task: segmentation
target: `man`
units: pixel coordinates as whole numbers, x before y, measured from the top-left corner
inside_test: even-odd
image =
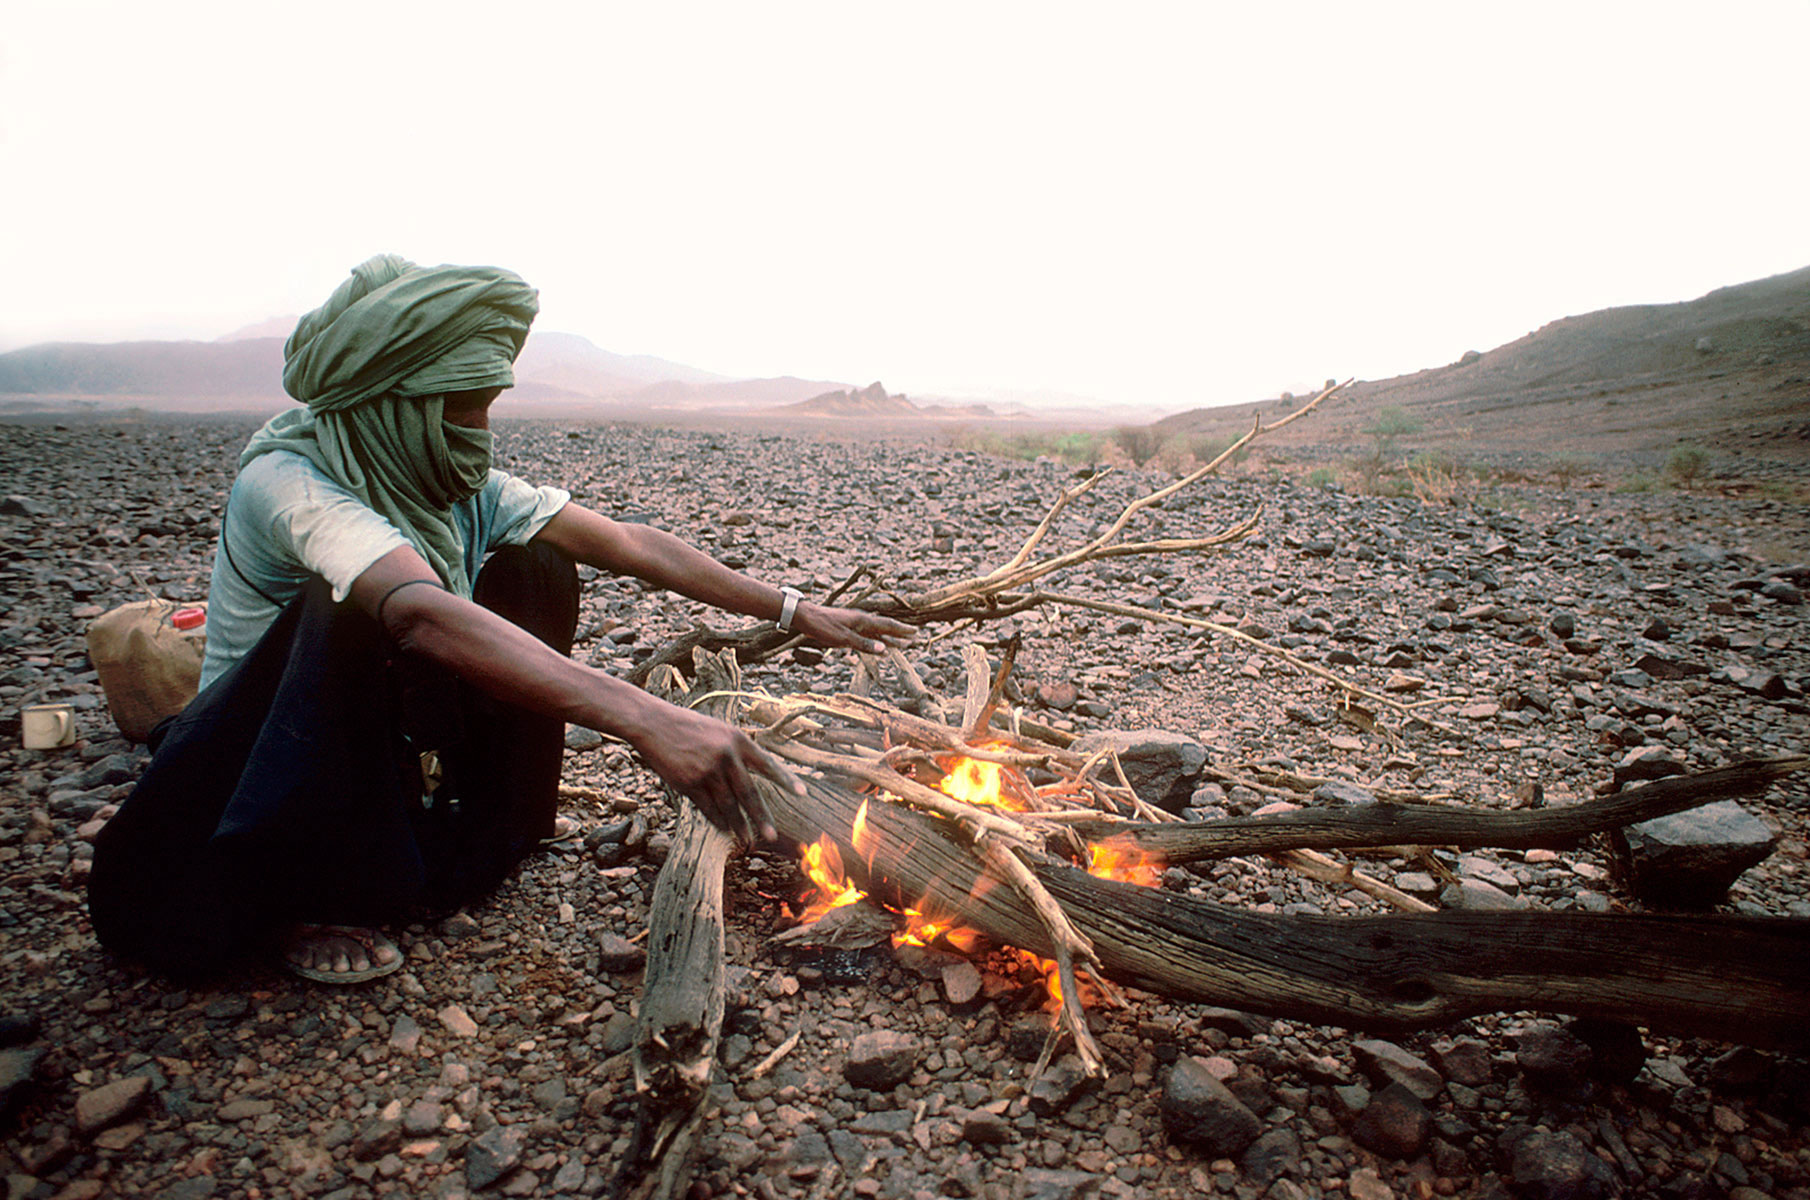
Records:
[[[97,933],[110,948],[174,973],[209,971],[276,937],[291,971],[324,982],[356,982],[396,969],[401,955],[373,926],[423,903],[444,907],[481,895],[552,831],[566,722],[618,736],[715,823],[741,836],[770,835],[753,778],[791,779],[738,729],[666,702],[568,657],[579,607],[575,562],[637,577],[723,609],[771,620],[827,646],[875,650],[910,627],[856,610],[819,606],[730,570],[669,533],[615,521],[491,468],[490,407],[505,388],[537,308],[536,293],[511,272],[485,267],[420,268],[392,255],[364,262],[321,308],[303,318],[285,348],[284,388],[308,407],[272,418],[248,443],[224,515],[212,581],[201,695],[167,728],[138,787],[97,839],[89,902]]]

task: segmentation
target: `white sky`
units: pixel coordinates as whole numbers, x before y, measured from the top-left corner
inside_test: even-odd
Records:
[[[1387,377],[1506,342],[1553,318],[1612,305],[1685,300],[1717,287],[1810,265],[1810,105],[1802,86],[1810,2],[1099,4],[736,4],[174,3],[9,0],[0,19],[0,350],[46,340],[207,337],[319,304],[353,264],[374,253],[511,266],[542,291],[541,327],[734,375],[799,374],[928,395],[1051,391],[1172,410],[1302,390],[1328,376]]]

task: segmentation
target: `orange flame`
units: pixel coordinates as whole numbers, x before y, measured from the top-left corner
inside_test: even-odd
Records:
[[[1123,881],[1146,887],[1160,886],[1163,861],[1137,852],[1099,844],[1089,844],[1089,874],[1099,878]]]
[[[937,784],[938,788],[953,798],[970,804],[1002,807],[1000,764],[963,757],[956,760],[943,779]]]
[[[826,834],[813,844],[806,846],[803,851],[801,866],[817,890],[817,896],[807,905],[801,923],[816,921],[832,909],[854,903],[863,898],[864,893],[847,881],[837,845]]]

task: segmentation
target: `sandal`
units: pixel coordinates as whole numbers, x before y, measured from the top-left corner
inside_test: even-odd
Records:
[[[392,941],[375,929],[339,925],[299,924],[290,934],[281,964],[289,972],[309,981],[334,985],[357,984],[388,975],[400,969],[403,963],[403,955]],[[313,965],[324,957],[312,952],[321,942],[341,941],[354,943],[361,951],[360,955],[369,965],[363,968],[354,968],[350,965],[358,959],[347,954],[328,955],[329,966]],[[303,947],[309,947],[312,962],[297,961],[294,954]],[[344,958],[348,965],[347,970],[334,970],[330,964],[334,957]],[[387,951],[390,957],[385,961],[381,956]]]
[[[567,816],[557,816],[554,822],[554,830],[549,836],[539,839],[540,847],[549,848],[571,842],[578,838],[583,831],[577,821]]]

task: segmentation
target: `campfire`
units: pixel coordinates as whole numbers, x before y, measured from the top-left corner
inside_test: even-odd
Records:
[[[1538,1008],[1772,1045],[1803,1046],[1802,996],[1810,989],[1810,920],[1553,912],[1439,912],[1321,851],[1364,847],[1561,848],[1587,836],[1760,789],[1810,764],[1804,756],[1780,756],[1652,783],[1564,808],[1511,810],[1451,806],[1438,798],[1375,790],[1379,804],[1336,808],[1276,804],[1257,816],[1184,822],[1140,799],[1111,753],[1079,754],[1073,737],[1005,707],[1017,642],[1004,642],[996,668],[980,644],[965,645],[966,695],[958,701],[935,695],[901,654],[858,659],[848,694],[773,696],[744,690],[739,667],[793,644],[785,633],[765,627],[727,635],[703,628],[668,645],[631,676],[652,690],[738,725],[801,774],[803,793],[761,784],[776,829],[799,844],[815,893],[779,942],[869,937],[972,954],[984,943],[1032,954],[1048,979],[1056,1017],[1036,1074],[1066,1042],[1086,1075],[1104,1076],[1108,1065],[1087,1027],[1080,981],[1132,987],[1166,997],[1391,1034],[1422,1029],[1478,1013]],[[724,868],[734,844],[686,803],[650,908],[649,959],[633,1057],[641,1114],[620,1182],[622,1195],[680,1195],[703,1120],[725,1008]],[[1203,552],[1233,544],[1257,528],[1259,513],[1211,536],[1120,541],[1135,517],[1209,474],[1258,434],[1311,413],[1337,386],[1270,426],[1258,425],[1211,464],[1135,500],[1081,548],[1035,557],[1061,513],[1100,482],[1097,474],[1067,489],[1013,557],[993,571],[922,592],[898,591],[875,576],[849,602],[913,623],[982,623],[1045,604],[1181,625],[1275,657],[1376,710],[1365,718],[1462,741],[1463,733],[1429,715],[1430,702],[1376,692],[1277,646],[1204,619],[1038,588],[1037,581],[1074,565],[1127,555]],[[1331,885],[1355,888],[1407,913],[1337,918],[1244,911],[1160,886],[1165,865],[1261,854]],[[1256,764],[1230,764],[1211,777],[1275,798],[1305,800],[1322,783]],[[876,697],[889,668],[898,705]]]
[[[960,803],[1012,813],[1033,812],[1037,791],[1022,770],[1001,763],[958,755],[947,761],[944,774],[933,786]],[[796,907],[800,914],[797,926],[785,940],[809,945],[814,927],[834,910],[870,899],[843,871],[841,852],[832,838],[822,835],[801,848],[799,866],[809,886]],[[921,909],[931,901],[921,897],[916,905],[890,910],[897,923],[889,938],[893,947],[911,946],[975,957],[988,947],[982,934],[947,918],[931,918]],[[1095,844],[1086,846],[1085,868],[1091,876],[1152,888],[1161,885],[1162,861],[1135,849]],[[1052,1010],[1060,1011],[1063,994],[1059,962],[1024,950],[1016,950],[1045,981]],[[867,822],[868,805],[864,803],[851,826],[851,845],[871,870],[873,842]],[[1000,754],[1010,748],[996,742],[980,748]],[[845,941],[845,936],[838,930],[829,940]],[[1060,790],[1073,792],[1073,783],[1064,783]]]

